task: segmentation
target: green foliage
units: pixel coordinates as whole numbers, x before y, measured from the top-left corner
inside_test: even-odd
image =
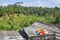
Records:
[[[16,5],[20,2],[17,3],[13,5],[3,6],[5,7],[0,6],[0,20],[1,18],[0,23],[0,30],[17,30],[28,26],[34,23],[35,22],[39,21],[43,21],[43,22],[47,23],[60,24],[60,8],[57,7],[53,8],[49,8],[35,7],[25,7],[18,5]]]
[[[11,30],[11,28],[9,24],[7,24],[5,20],[0,20],[0,30]]]
[[[40,17],[34,16],[27,16],[19,14],[22,16],[18,17],[10,18],[7,20],[0,20],[0,30],[17,30],[28,26],[32,24],[37,21],[38,21],[38,18]]]
[[[56,17],[56,20],[52,23],[59,24],[60,22],[60,21],[58,17]]]

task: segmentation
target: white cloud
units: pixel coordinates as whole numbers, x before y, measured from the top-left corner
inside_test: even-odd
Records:
[[[9,5],[7,4],[9,3],[6,3],[2,5],[6,6]]]
[[[52,3],[53,4],[56,6],[60,7],[60,0],[50,0]]]
[[[22,4],[22,6],[28,6],[26,7],[31,6],[35,6],[33,7],[39,6],[43,6],[43,3],[41,1],[37,0],[36,2],[27,2]]]
[[[57,6],[60,7],[60,0],[33,0],[35,1],[31,0],[33,1],[25,2],[22,4],[20,5],[25,6],[29,7],[28,6],[41,7],[39,6],[44,7],[53,7]],[[8,4],[8,0],[4,0],[4,4],[2,5],[7,6]],[[24,1],[25,1],[26,0],[24,0]]]
[[[22,4],[22,6],[28,6],[26,7],[31,6],[34,4],[32,3],[27,3],[29,2]]]
[[[35,2],[27,2],[22,5],[25,6],[37,6],[40,7],[38,6],[47,7],[53,7],[57,6],[60,7],[60,0],[35,0]]]

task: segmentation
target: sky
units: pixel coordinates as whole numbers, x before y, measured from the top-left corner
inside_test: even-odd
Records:
[[[15,4],[17,2],[23,2],[22,6],[31,7],[57,7],[55,6],[60,7],[60,0],[0,0],[0,6],[3,5],[1,6],[6,6],[10,4]]]

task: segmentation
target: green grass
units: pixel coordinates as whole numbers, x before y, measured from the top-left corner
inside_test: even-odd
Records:
[[[52,21],[53,20],[43,17],[33,16],[29,15],[31,16],[21,15],[20,13],[20,17],[14,17],[4,20],[5,19],[0,20],[0,30],[15,30],[15,31],[20,29],[24,27],[27,27],[32,24],[38,21],[42,21],[47,23],[51,23]]]

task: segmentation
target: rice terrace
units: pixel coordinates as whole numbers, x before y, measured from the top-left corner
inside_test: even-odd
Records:
[[[60,40],[60,1],[58,0],[0,0],[0,40]]]

